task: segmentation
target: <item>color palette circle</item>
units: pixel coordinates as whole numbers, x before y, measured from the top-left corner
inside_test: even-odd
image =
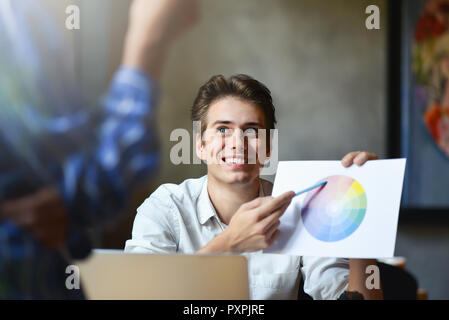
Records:
[[[302,220],[307,231],[316,239],[327,242],[335,242],[346,238],[355,232],[362,222],[365,216],[367,205],[367,196],[361,184],[352,178],[341,175],[336,175],[325,178],[317,182],[327,181],[326,185],[316,189],[309,191],[304,200],[301,212]]]

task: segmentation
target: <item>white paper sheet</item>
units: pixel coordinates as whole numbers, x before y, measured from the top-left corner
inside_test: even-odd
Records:
[[[406,159],[368,161],[361,167],[354,165],[345,169],[339,161],[280,161],[274,182],[273,197],[288,191],[300,191],[325,179],[329,182],[324,186],[295,197],[280,220],[281,235],[275,243],[263,252],[308,256],[359,258],[386,258],[393,257],[394,253],[398,219]]]

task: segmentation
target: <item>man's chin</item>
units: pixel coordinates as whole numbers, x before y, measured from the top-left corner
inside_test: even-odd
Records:
[[[229,177],[227,182],[230,184],[245,184],[251,181],[251,177],[249,176],[239,176],[235,177]]]
[[[258,174],[256,174],[253,172],[231,172],[229,173],[225,173],[224,175],[224,179],[227,183],[232,184],[246,184],[252,181],[257,178],[258,178]]]
[[[246,184],[253,181],[259,177],[259,171],[255,165],[247,165],[243,168],[231,168],[225,165],[224,166],[220,164],[221,165],[208,166],[208,174],[213,176],[217,180],[227,184]]]

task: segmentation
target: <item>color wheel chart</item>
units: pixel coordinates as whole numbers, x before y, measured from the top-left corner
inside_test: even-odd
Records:
[[[301,214],[305,228],[316,239],[327,242],[335,242],[346,238],[355,232],[364,219],[367,207],[367,196],[361,184],[352,178],[341,175],[335,175],[323,179],[317,182],[327,181],[326,185],[308,192],[304,200]]]

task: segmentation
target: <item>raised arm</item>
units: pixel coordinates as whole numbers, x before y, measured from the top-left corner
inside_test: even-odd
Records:
[[[70,156],[64,169],[64,196],[70,207],[78,213],[84,211],[86,207],[90,209],[83,222],[97,222],[94,220],[108,220],[120,211],[128,198],[128,193],[136,183],[144,181],[155,168],[158,161],[157,141],[153,116],[152,112],[157,102],[157,80],[161,75],[167,53],[175,38],[193,24],[196,18],[196,9],[194,1],[176,0],[135,0],[130,7],[129,22],[123,55],[122,65],[115,76],[104,104],[104,112],[98,125],[97,139],[87,152],[76,151]]]

